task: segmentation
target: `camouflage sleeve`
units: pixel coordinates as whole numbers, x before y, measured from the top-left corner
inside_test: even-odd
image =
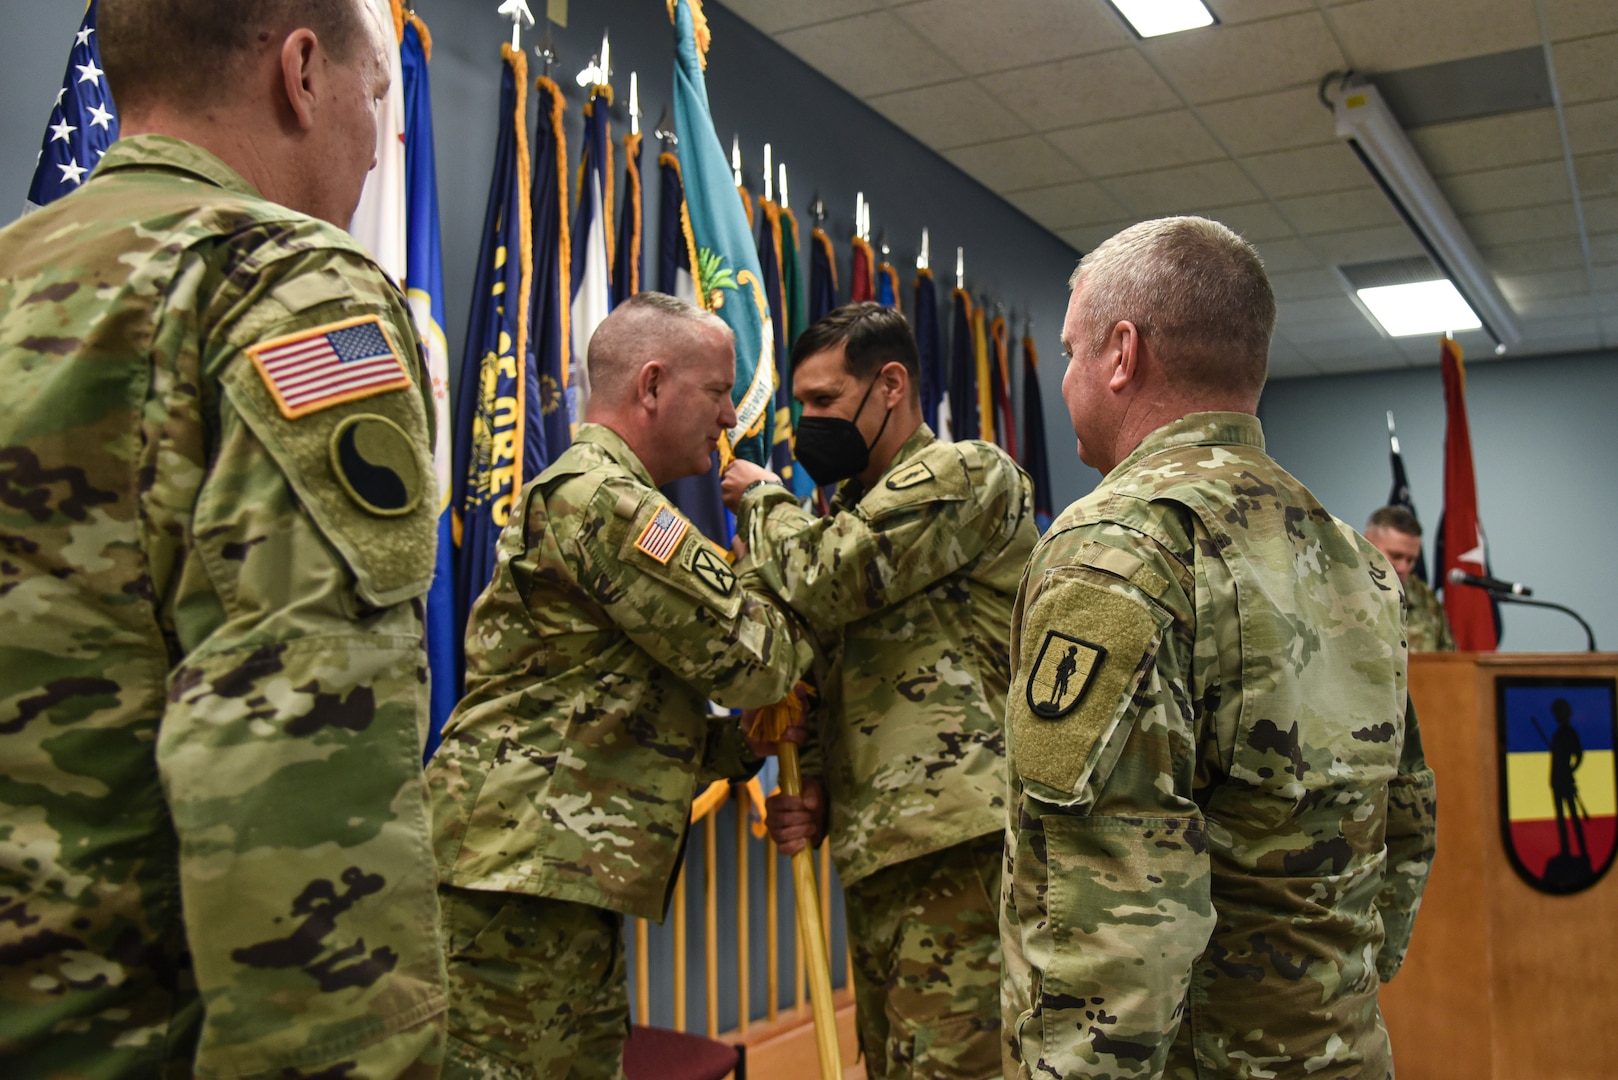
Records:
[[[1082,1076],[1117,1080],[1160,1077],[1177,1029],[1193,966],[1214,929],[1206,823],[1191,794],[1189,718],[1195,714],[1182,667],[1189,645],[1173,613],[1190,604],[1162,560],[1135,553],[1156,546],[1120,530],[1076,531],[1062,558],[1031,566],[1014,631],[1014,670],[1006,713],[1014,786],[1005,910],[1007,1050],[1023,1067],[1018,1076]]]
[[[185,538],[164,604],[181,659],[173,670],[155,754],[179,843],[179,888],[203,1016],[195,1064],[197,1076],[341,1075],[352,1078],[435,1075],[442,1052],[443,973],[420,758],[428,699],[420,605],[432,573],[437,502],[409,324],[400,297],[375,268],[358,256],[328,250],[303,253],[257,269],[253,295],[230,311],[200,313],[215,322],[201,361],[203,398],[216,397],[217,429],[194,459],[184,459],[185,440],[160,452],[146,506],[154,531],[182,528]],[[362,327],[370,349],[392,351],[399,364],[393,389],[353,399],[315,399],[315,409],[288,408],[290,393],[252,354],[267,343],[314,340],[335,326]],[[152,409],[167,408],[170,434],[199,430],[196,387],[155,385]]]
[[[823,635],[834,635],[845,625],[897,604],[962,568],[1016,528],[1012,517],[1020,495],[1020,475],[1011,461],[995,456],[971,473],[959,453],[947,451],[916,458],[894,470],[853,509],[818,518],[803,510],[786,490],[763,484],[744,496],[737,529],[747,539],[750,559],[769,588]]]
[[[798,621],[766,594],[748,589],[727,561],[725,553],[676,513],[658,491],[621,492],[608,483],[595,496],[604,528],[580,531],[582,582],[630,639],[664,667],[717,704],[727,708],[751,708],[779,702],[808,667],[812,654]]]
[[[1402,965],[1411,940],[1414,924],[1436,850],[1436,791],[1434,774],[1425,762],[1419,726],[1413,703],[1407,699],[1404,741],[1398,776],[1389,784],[1384,883],[1377,902],[1386,935],[1377,957],[1377,971],[1383,983],[1393,979]]]

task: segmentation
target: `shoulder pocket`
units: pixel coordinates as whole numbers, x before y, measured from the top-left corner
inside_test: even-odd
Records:
[[[245,355],[232,364],[221,380],[227,397],[257,439],[269,451],[312,520],[351,570],[359,597],[371,605],[386,606],[426,593],[430,585],[434,567],[439,497],[427,439],[427,421],[419,392],[413,384],[355,400],[342,401],[289,419],[255,363]]]

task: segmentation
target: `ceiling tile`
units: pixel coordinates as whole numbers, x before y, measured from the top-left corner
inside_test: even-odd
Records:
[[[1551,39],[1555,41],[1601,33],[1618,31],[1618,5],[1609,0],[1540,0]]]
[[[1317,12],[1311,11],[1262,21],[1233,25],[1219,25],[1194,33],[1168,35],[1142,43],[1167,79],[1192,102],[1199,103],[1249,96],[1297,85],[1316,86],[1324,73],[1348,66],[1334,41],[1323,17]]]
[[[1318,374],[1320,369],[1300,353],[1290,354],[1281,354],[1272,347],[1268,367],[1268,379],[1281,379],[1312,376]]]
[[[1564,160],[1559,160],[1453,175],[1439,182],[1439,187],[1457,214],[1461,215],[1566,201],[1572,198]]]
[[[1330,144],[1251,156],[1244,158],[1244,164],[1262,189],[1274,198],[1321,193],[1359,188],[1371,181],[1368,173],[1343,141]]]
[[[1297,238],[1255,243],[1267,271],[1271,273],[1283,273],[1306,270],[1321,270],[1322,261],[1312,250]]]
[[[1081,252],[1088,252],[1117,233],[1137,222],[1135,218],[1122,218],[1109,222],[1059,230],[1058,235]]]
[[[1423,250],[1414,235],[1402,224],[1309,236],[1308,242],[1328,264],[1336,265],[1420,255]]]
[[[880,11],[775,34],[778,41],[829,78],[857,96],[863,97],[946,81],[962,74],[948,61],[892,14]]]
[[[1478,0],[1363,0],[1330,8],[1330,18],[1347,53],[1350,66],[1365,72],[1398,70],[1537,45],[1542,41],[1531,3],[1491,3],[1486,14],[1480,14]]]
[[[1564,294],[1553,294],[1540,297],[1519,297],[1514,288],[1506,288],[1506,281],[1502,279],[1502,288],[1513,304],[1521,320],[1525,323],[1541,322],[1549,320],[1572,320],[1593,319],[1603,308],[1589,292],[1587,283],[1581,283],[1580,287],[1569,290]],[[1538,333],[1544,333],[1546,328],[1537,327]]]
[[[1301,11],[1312,11],[1315,7],[1313,0],[1204,0],[1222,24],[1237,24],[1289,14]]]
[[[1379,338],[1374,342],[1344,342],[1326,341],[1309,345],[1306,351],[1310,358],[1325,375],[1349,374],[1400,369],[1411,366],[1390,340]]]
[[[817,0],[813,3],[805,3],[800,0],[724,0],[724,7],[732,11],[759,29],[772,34],[789,29],[882,9],[885,0]]]
[[[1344,287],[1337,275],[1329,270],[1304,270],[1284,273],[1269,273],[1269,279],[1272,290],[1279,301],[1303,300],[1337,296],[1344,294]]]
[[[1114,222],[1130,217],[1129,211],[1097,183],[1083,182],[1029,190],[1010,194],[1007,198],[1020,209],[1049,228],[1060,231],[1075,227]]]
[[[1223,142],[1239,155],[1336,143],[1332,113],[1321,105],[1314,86],[1292,89],[1204,106],[1200,112]]]
[[[996,0],[991,5],[978,0],[925,0],[893,8],[896,14],[966,72],[981,74],[1130,46],[1133,38],[1116,14],[1105,5],[1073,3],[1069,0]]]
[[[1618,149],[1618,98],[1603,101],[1586,103],[1564,108],[1570,147],[1574,154],[1580,154]]]
[[[1519,276],[1498,276],[1497,282],[1508,301],[1515,307],[1528,312],[1537,301],[1588,296],[1590,282],[1583,269],[1569,269]]]
[[[1618,50],[1618,34],[1608,34],[1559,44],[1553,46],[1557,82],[1564,106],[1581,102],[1618,97],[1618,64],[1613,63]]]
[[[1403,227],[1398,213],[1379,188],[1368,184],[1355,190],[1290,198],[1277,201],[1280,211],[1304,236],[1339,232],[1343,230],[1396,225]]]
[[[1486,246],[1479,249],[1488,267],[1496,275],[1523,274],[1550,270],[1580,268],[1584,266],[1583,248],[1576,237],[1533,239],[1519,243]]]
[[[1220,222],[1252,243],[1291,238],[1296,233],[1269,202],[1255,202],[1207,209],[1193,209],[1193,212]]]
[[[1195,207],[1229,205],[1262,200],[1262,194],[1243,174],[1233,162],[1228,160],[1167,169],[1162,169],[1110,179],[1108,186],[1121,201],[1142,216],[1154,216],[1184,213]]]
[[[1053,63],[1029,66],[982,77],[979,81],[1001,101],[1040,130],[1046,131],[1170,109],[1181,104],[1173,92],[1151,69],[1143,57],[1132,47]]]
[[[1028,127],[972,80],[962,79],[951,83],[867,97],[869,104],[900,127],[938,151],[980,143],[1028,131]]]
[[[1574,159],[1575,173],[1582,198],[1618,195],[1618,153],[1585,155]]]
[[[1605,265],[1618,264],[1618,233],[1606,233],[1590,237],[1591,253],[1593,262],[1598,265]]]
[[[1227,158],[1224,151],[1189,109],[1180,110],[1052,132],[1046,137],[1075,161],[1081,163],[1091,176],[1102,177]]]
[[[1343,289],[1339,288],[1335,295],[1292,301],[1284,305],[1277,322],[1285,322],[1290,341],[1303,342],[1323,339],[1314,335],[1314,331],[1300,331],[1299,327],[1304,325],[1315,327],[1327,325],[1346,329],[1354,335],[1364,337],[1378,336],[1375,327],[1371,326]]]
[[[1462,217],[1462,224],[1476,244],[1498,245],[1552,237],[1577,237],[1578,231],[1572,207],[1570,203],[1492,212]]]
[[[1611,197],[1583,198],[1582,201],[1586,229],[1592,234],[1618,231],[1618,198]]]
[[[986,186],[1002,194],[1085,179],[1083,171],[1040,136],[1031,135],[962,147],[945,152],[944,156]]]
[[[1413,130],[1408,133],[1420,156],[1435,177],[1535,162],[1564,160],[1559,128],[1554,109],[1539,109],[1429,126]]]

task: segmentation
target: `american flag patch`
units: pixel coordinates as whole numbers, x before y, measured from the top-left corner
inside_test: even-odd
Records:
[[[636,542],[636,547],[663,565],[668,563],[675,549],[688,530],[690,524],[667,507],[663,506],[647,525]]]
[[[378,316],[370,315],[304,331],[246,349],[286,419],[292,419],[345,402],[413,385]]]

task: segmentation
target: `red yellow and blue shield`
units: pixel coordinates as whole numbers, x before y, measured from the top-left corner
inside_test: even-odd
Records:
[[[1534,888],[1553,894],[1575,893],[1595,884],[1611,866],[1618,851],[1618,770],[1614,752],[1618,739],[1618,680],[1603,678],[1500,677],[1497,681],[1497,718],[1499,734],[1503,839],[1511,862],[1521,877]]]

